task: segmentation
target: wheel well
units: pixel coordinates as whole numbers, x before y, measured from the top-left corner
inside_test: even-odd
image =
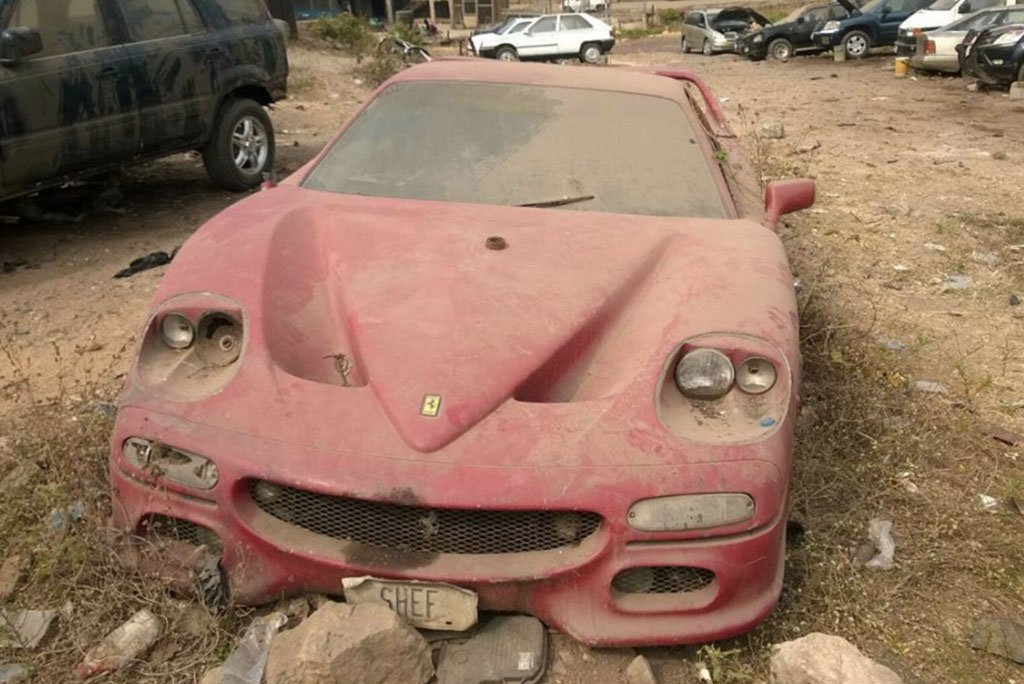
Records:
[[[269,91],[265,87],[254,85],[246,85],[237,88],[229,93],[225,97],[224,101],[232,99],[251,99],[263,106],[269,105],[274,101]]]
[[[509,49],[513,51],[513,52],[517,52],[516,48],[509,44],[500,44],[495,50],[495,55],[499,52],[504,49]]]

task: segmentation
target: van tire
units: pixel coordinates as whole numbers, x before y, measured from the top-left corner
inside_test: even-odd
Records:
[[[259,186],[263,179],[263,174],[272,171],[275,154],[275,138],[272,123],[265,109],[256,101],[245,98],[225,100],[216,118],[211,138],[202,151],[204,165],[209,176],[216,185],[231,191],[245,191]],[[235,162],[241,156],[242,162]]]

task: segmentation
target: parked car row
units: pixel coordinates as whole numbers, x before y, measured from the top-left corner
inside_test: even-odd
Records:
[[[611,27],[599,19],[584,13],[566,13],[509,19],[492,31],[471,36],[469,46],[472,53],[482,57],[489,57],[504,61],[532,60],[537,61],[578,58],[582,62],[597,63],[603,54],[611,51],[615,43]]]
[[[687,13],[681,33],[681,47],[687,53],[699,44],[703,53],[735,52],[754,60],[770,58],[784,60],[799,54],[810,54],[839,49],[852,58],[864,57],[874,47],[895,46],[897,56],[908,57],[912,68],[950,73],[963,72],[984,82],[1003,85],[1024,80],[1024,0],[872,0],[859,7],[851,0],[837,0],[828,4],[808,5],[798,8],[778,22],[771,23],[747,8],[724,10],[696,9]]]

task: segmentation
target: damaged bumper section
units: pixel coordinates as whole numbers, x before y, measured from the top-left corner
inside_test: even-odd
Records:
[[[141,408],[121,407],[111,461],[114,530],[119,534],[123,562],[183,589],[199,587],[213,601],[219,589],[241,604],[259,604],[306,591],[341,595],[343,578],[365,576],[451,584],[477,593],[481,610],[528,612],[583,643],[602,646],[707,642],[746,632],[770,613],[781,591],[785,538],[785,477],[766,452],[788,450],[790,440],[780,432],[762,443],[732,447],[749,451],[750,459],[680,466],[537,468],[478,466],[419,459],[381,468],[380,459],[343,457],[314,447],[240,434]],[[735,475],[749,496],[727,502],[765,503],[763,512],[724,518],[719,528],[645,532],[635,521],[649,513],[635,502],[687,491],[688,483],[725,482]],[[167,466],[149,467],[135,455],[140,442],[175,445],[153,453],[185,454],[178,465],[199,473],[196,477],[175,476]],[[297,459],[312,463],[338,462],[338,468],[296,482],[283,465]],[[414,489],[382,487],[382,480],[425,484]],[[555,499],[550,496],[554,479],[564,494]],[[479,508],[479,501],[493,501],[493,508]]]

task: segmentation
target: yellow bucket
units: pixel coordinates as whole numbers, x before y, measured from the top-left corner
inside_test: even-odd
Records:
[[[896,78],[906,78],[909,72],[910,61],[909,57],[896,57],[894,65],[894,74]]]

